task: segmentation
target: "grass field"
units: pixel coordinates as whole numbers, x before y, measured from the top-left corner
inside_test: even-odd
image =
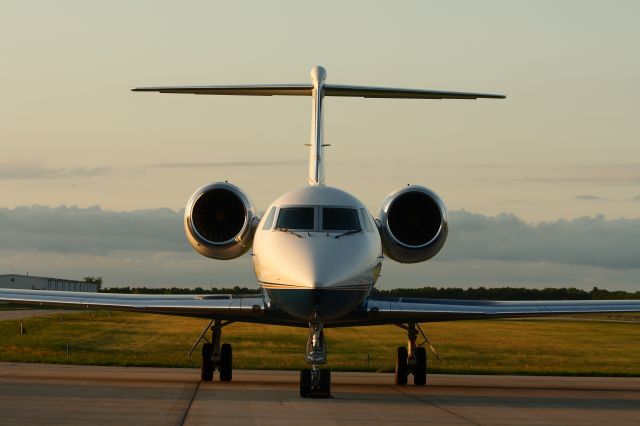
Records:
[[[465,321],[427,324],[425,329],[443,360],[438,363],[429,352],[429,372],[438,373],[640,376],[640,324],[627,322],[575,321],[561,319],[535,320],[518,320]],[[139,366],[199,367],[199,347],[189,359],[187,352],[208,321],[196,319],[142,314],[98,311],[93,313],[65,314],[63,323],[59,312],[48,318],[33,318],[22,321],[27,333],[20,336],[19,321],[0,321],[0,361]],[[246,324],[232,324],[224,329],[224,341],[234,344],[234,367],[253,369],[298,369],[303,367],[302,359],[307,335],[307,329]],[[406,344],[406,333],[394,325],[326,330],[329,366],[335,370],[391,372],[394,365],[395,347]]]

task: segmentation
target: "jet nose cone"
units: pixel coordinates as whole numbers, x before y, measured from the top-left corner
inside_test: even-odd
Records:
[[[275,268],[272,282],[267,278],[266,268],[260,266],[262,281],[272,300],[280,309],[295,317],[306,320],[317,314],[324,320],[329,320],[343,316],[355,308],[368,293],[379,272],[380,260],[365,239],[358,241],[355,235],[346,236],[352,241],[341,241],[332,235],[320,234],[306,235],[302,238],[296,238],[284,233],[290,243],[281,245],[277,253],[271,253]]]
[[[316,314],[326,321],[343,316],[355,308],[368,293],[378,276],[381,264],[381,249],[379,236],[372,232],[358,232],[349,234],[337,231],[325,232],[283,231],[262,232],[254,243],[253,263],[257,278],[270,297],[275,307],[296,318],[306,321]]]
[[[351,249],[342,251],[333,237],[315,237],[320,240],[311,245],[307,245],[305,250],[297,250],[291,254],[291,276],[299,285],[310,288],[328,288],[343,284],[347,284],[356,277],[360,275],[371,267],[371,262],[368,258],[367,250],[358,249],[353,243]]]

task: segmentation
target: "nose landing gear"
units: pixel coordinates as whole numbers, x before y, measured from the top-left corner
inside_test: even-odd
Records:
[[[301,370],[300,379],[300,396],[304,398],[330,398],[331,378],[330,369],[324,368],[320,368],[320,365],[326,364],[326,342],[323,331],[323,325],[316,313],[309,324],[309,334],[307,342],[305,357],[305,362],[312,367]]]

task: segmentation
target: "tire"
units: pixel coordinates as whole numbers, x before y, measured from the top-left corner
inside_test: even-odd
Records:
[[[319,388],[320,392],[324,397],[329,398],[331,395],[331,373],[330,369],[320,369],[319,384]]]
[[[220,380],[223,382],[230,382],[232,379],[232,346],[229,344],[224,344],[221,346],[220,363],[219,371],[220,375]]]
[[[300,396],[304,398],[308,398],[310,394],[311,388],[311,369],[302,369],[300,373]]]
[[[213,351],[213,346],[209,343],[205,343],[202,347],[201,377],[201,381],[213,381],[214,366],[211,359]]]
[[[426,383],[426,378],[427,360],[426,349],[423,347],[417,347],[415,352],[416,362],[414,373],[414,384],[418,386],[424,386]]]
[[[408,359],[408,352],[406,347],[398,347],[397,352],[395,372],[395,385],[407,385],[408,367],[407,363]]]

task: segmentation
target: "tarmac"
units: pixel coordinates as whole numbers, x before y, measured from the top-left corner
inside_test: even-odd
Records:
[[[332,399],[303,399],[299,397],[299,373],[294,371],[258,371],[234,370],[232,383],[200,383],[197,369],[107,367],[10,363],[0,363],[0,425],[30,424],[71,425],[197,425],[201,424],[242,425],[334,425],[338,424],[369,425],[640,425],[640,378],[429,375],[427,387],[393,386],[393,374],[332,372]]]

